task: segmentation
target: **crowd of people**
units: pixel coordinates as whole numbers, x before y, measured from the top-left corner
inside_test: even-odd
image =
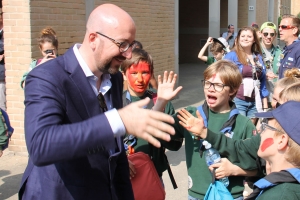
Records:
[[[258,181],[253,184],[253,192],[245,199],[299,199],[300,178],[300,122],[297,114],[300,108],[300,70],[300,48],[298,36],[300,32],[300,19],[292,15],[284,15],[278,27],[272,22],[265,22],[260,27],[255,23],[248,27],[243,27],[236,33],[232,24],[228,25],[228,31],[218,38],[209,37],[197,57],[207,63],[202,82],[205,99],[203,105],[183,109],[176,113],[170,101],[181,91],[181,86],[175,88],[177,75],[172,72],[165,72],[156,80],[154,76],[154,61],[141,42],[135,40],[136,28],[132,17],[118,6],[111,4],[102,4],[92,11],[86,25],[86,31],[82,44],[77,43],[62,55],[58,54],[58,41],[56,33],[52,28],[47,27],[41,31],[38,43],[42,58],[33,60],[28,71],[24,73],[20,84],[25,94],[25,136],[29,157],[28,165],[24,173],[19,192],[19,199],[135,199],[130,180],[138,176],[134,163],[127,159],[129,155],[139,152],[149,155],[163,186],[162,173],[170,167],[164,150],[178,151],[185,140],[186,167],[188,175],[188,200],[201,200],[206,196],[212,177],[211,172],[218,179],[229,177],[227,189],[235,200],[244,200],[243,194],[245,177],[256,177]],[[205,149],[202,144],[205,139],[222,155],[221,162],[208,166],[202,154]],[[0,122],[0,157],[2,153],[2,147],[7,141],[6,132],[8,128],[3,118]],[[282,50],[273,44],[278,34],[285,45]],[[214,56],[205,56],[207,48]]]

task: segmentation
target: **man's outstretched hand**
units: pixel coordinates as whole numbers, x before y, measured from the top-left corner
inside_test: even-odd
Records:
[[[174,120],[172,116],[156,111],[146,109],[142,108],[149,103],[151,99],[147,98],[142,100],[132,103],[121,109],[118,112],[123,122],[126,129],[126,132],[135,136],[143,139],[147,141],[156,147],[160,147],[161,145],[159,141],[154,138],[159,138],[166,141],[170,141],[170,135],[168,134],[175,135],[175,129],[166,123],[173,124]]]

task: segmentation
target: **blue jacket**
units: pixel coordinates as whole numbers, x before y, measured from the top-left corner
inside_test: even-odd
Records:
[[[64,55],[47,62],[32,70],[27,77],[25,91],[25,136],[29,157],[28,165],[24,173],[19,194],[20,199],[64,200],[75,199],[87,199],[92,200],[96,199],[115,200],[133,200],[134,198],[129,176],[129,167],[121,136],[115,138],[109,123],[99,104],[96,96],[76,58],[71,47]],[[122,85],[123,81],[121,73],[111,75],[112,88],[108,91],[113,108],[118,109],[122,107]],[[109,153],[111,149],[115,149],[116,153]]]
[[[300,43],[298,39],[288,46],[285,46],[282,52],[282,54],[283,58],[280,60],[279,75],[279,79],[283,78],[284,76],[284,72],[288,69],[296,67],[296,68],[300,68]]]
[[[262,57],[261,55],[258,55],[259,61],[262,65],[263,68],[261,76],[259,77],[260,83],[260,92],[261,98],[264,98],[268,96],[269,94],[269,92],[266,87],[266,68],[263,62]],[[233,62],[238,66],[241,73],[242,73],[243,69],[243,64],[238,61],[238,59],[237,55],[235,51],[230,51],[232,52],[227,53],[224,58],[225,59],[229,60]]]

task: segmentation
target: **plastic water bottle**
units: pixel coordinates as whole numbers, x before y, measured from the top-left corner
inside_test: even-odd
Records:
[[[206,150],[204,152],[205,159],[208,166],[212,165],[213,164],[221,162],[221,157],[218,151],[210,146],[212,145],[206,141],[203,141],[203,145],[204,145]],[[229,185],[229,181],[228,177],[224,177],[224,178],[218,180],[221,182],[227,187]]]

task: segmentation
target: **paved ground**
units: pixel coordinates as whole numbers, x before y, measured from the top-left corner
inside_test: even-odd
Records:
[[[183,86],[183,90],[182,90],[177,98],[172,101],[173,104],[176,110],[177,109],[191,105],[198,105],[203,102],[203,90],[201,85],[201,81],[203,77],[202,73],[206,66],[207,65],[201,64],[180,64],[180,70],[179,85]],[[23,155],[14,155],[13,153],[5,151],[3,156],[0,159],[0,200],[8,199],[11,200],[17,200],[17,193],[22,175],[27,164],[28,157]],[[167,171],[163,175],[163,179],[165,183],[166,193],[167,193],[166,200],[183,200],[187,199],[187,175],[185,162],[185,151],[183,146],[179,151],[175,152],[170,151],[166,152],[176,181],[178,186],[177,190],[174,190],[171,183]]]

